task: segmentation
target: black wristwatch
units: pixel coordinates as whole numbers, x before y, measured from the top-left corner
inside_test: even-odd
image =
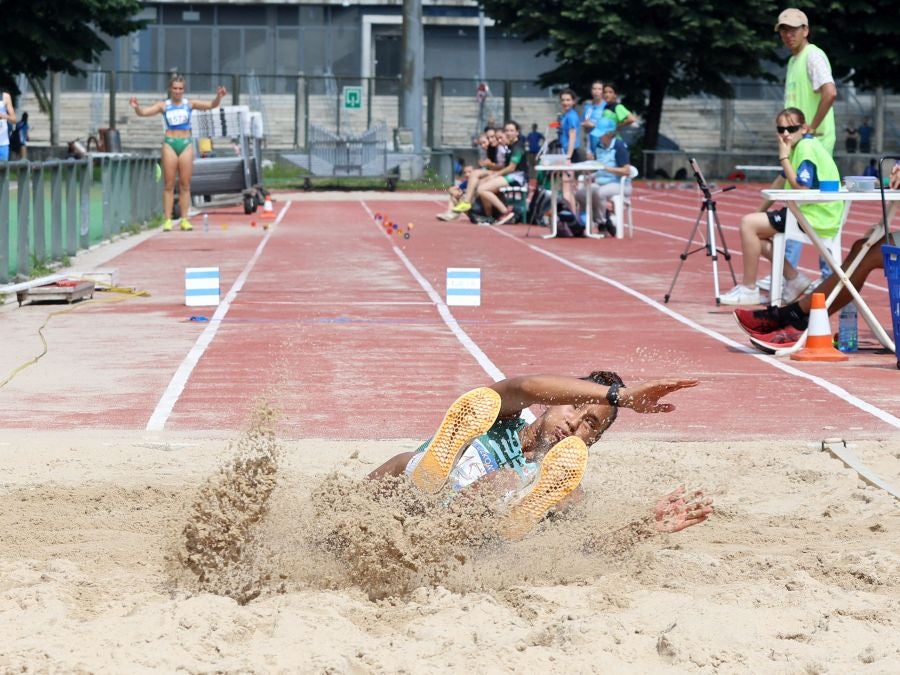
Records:
[[[609,404],[614,407],[619,407],[619,392],[621,385],[617,383],[613,383],[610,387],[606,395],[606,399]]]

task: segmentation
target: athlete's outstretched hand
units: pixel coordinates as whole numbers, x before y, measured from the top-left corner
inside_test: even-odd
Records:
[[[619,406],[630,408],[640,413],[670,412],[676,408],[674,404],[658,402],[661,398],[677,390],[697,386],[700,381],[693,379],[672,379],[670,380],[655,380],[634,386],[624,387],[619,390]]]
[[[678,532],[694,525],[704,522],[713,512],[713,499],[704,496],[702,490],[698,489],[686,495],[686,487],[682,485],[672,492],[662,497],[652,510],[656,531],[670,533]]]

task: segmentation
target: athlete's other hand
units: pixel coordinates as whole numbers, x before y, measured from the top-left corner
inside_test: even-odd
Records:
[[[714,511],[712,499],[703,495],[703,491],[698,489],[687,495],[683,485],[661,498],[652,510],[655,529],[660,532],[673,533],[704,522]]]
[[[633,387],[623,387],[619,392],[619,406],[630,408],[640,413],[672,412],[676,405],[668,403],[660,403],[659,399],[677,390],[697,386],[700,382],[695,379],[673,379],[669,380],[656,380],[640,384]]]

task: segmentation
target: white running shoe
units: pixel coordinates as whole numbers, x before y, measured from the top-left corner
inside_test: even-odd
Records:
[[[763,291],[769,291],[771,288],[771,275],[767,275],[767,276],[757,281],[757,288]]]
[[[797,298],[801,297],[806,290],[811,284],[810,280],[802,273],[798,272],[797,278],[790,280],[785,279],[782,291],[781,300],[783,306],[794,302]]]
[[[751,288],[738,284],[728,292],[719,296],[719,304],[736,306],[737,305],[755,305],[760,304],[760,293],[757,287]]]
[[[447,211],[436,215],[437,219],[447,222],[452,221],[458,220],[461,214],[449,210]]]

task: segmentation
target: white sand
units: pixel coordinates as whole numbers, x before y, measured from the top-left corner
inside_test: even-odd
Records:
[[[802,444],[738,443],[646,444],[612,437],[595,446],[586,480],[589,501],[566,518],[541,525],[533,535],[516,544],[456,542],[445,514],[414,512],[401,519],[399,503],[341,494],[359,484],[327,473],[359,478],[395,450],[414,443],[282,441],[280,460],[267,474],[277,481],[258,522],[239,522],[263,482],[243,481],[246,503],[220,504],[221,511],[239,514],[229,537],[243,547],[240,560],[204,586],[239,597],[255,597],[247,605],[208,591],[180,561],[186,524],[208,534],[209,521],[193,507],[202,486],[222,500],[222,484],[243,477],[216,473],[236,455],[233,439],[201,435],[93,432],[63,433],[4,432],[0,437],[0,627],[0,672],[312,672],[672,672],[897,673],[900,662],[900,502],[863,483],[828,454]],[[715,497],[718,511],[706,524],[675,535],[637,538],[634,528],[612,531],[644,513],[653,496],[679,483],[702,484]],[[886,477],[900,476],[898,444],[867,442],[854,450]],[[317,514],[310,499],[317,489],[335,503]],[[367,597],[392,590],[398,595],[374,601]]]

